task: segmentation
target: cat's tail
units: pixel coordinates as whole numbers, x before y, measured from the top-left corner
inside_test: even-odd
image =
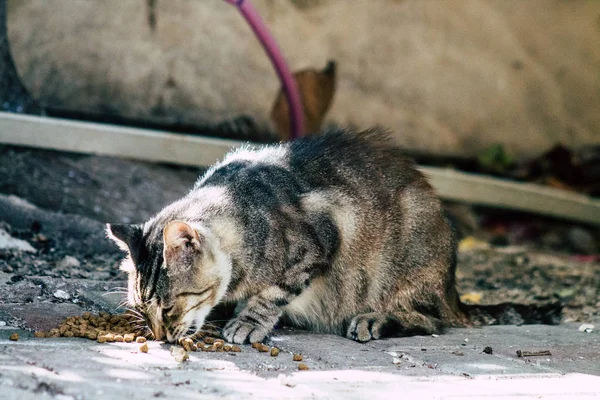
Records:
[[[554,325],[559,324],[562,318],[562,310],[563,306],[560,301],[554,301],[541,304],[526,304],[504,303],[489,305],[474,305],[462,304],[463,311],[468,315],[470,320],[473,325],[512,325],[541,324]]]

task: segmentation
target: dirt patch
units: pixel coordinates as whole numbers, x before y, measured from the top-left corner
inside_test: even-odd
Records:
[[[503,249],[477,250],[462,253],[459,258],[459,266],[457,272],[457,279],[459,291],[470,304],[496,304],[508,302],[523,304],[535,304],[558,300],[563,303],[564,321],[588,321],[593,317],[600,316],[600,262],[581,262],[570,256],[537,251],[523,248],[512,247]]]

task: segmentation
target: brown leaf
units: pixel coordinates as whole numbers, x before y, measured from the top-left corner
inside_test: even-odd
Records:
[[[312,68],[299,71],[294,74],[303,107],[304,123],[304,131],[301,135],[306,135],[318,133],[321,127],[324,118],[332,102],[335,91],[336,81],[336,65],[334,61],[330,61],[324,69],[320,71]],[[286,140],[291,138],[288,104],[282,88],[280,88],[271,111],[271,118],[275,124],[278,136],[282,140]]]

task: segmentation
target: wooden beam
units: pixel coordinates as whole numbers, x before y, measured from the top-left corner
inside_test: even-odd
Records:
[[[170,133],[102,124],[81,122],[0,112],[0,143],[65,151],[121,157],[156,162],[162,162],[194,166],[208,166],[221,159],[230,149],[240,146],[243,142],[198,136]],[[462,172],[454,170],[430,167],[421,167],[442,198],[457,201],[529,212],[578,221],[590,224],[600,225],[600,201],[591,197],[535,184],[522,183]]]
[[[224,156],[230,149],[240,146],[242,142],[191,135],[177,134],[105,124],[83,122],[46,117],[42,117],[0,112],[0,143],[82,153],[103,155],[157,162],[163,162],[194,166],[208,166]]]

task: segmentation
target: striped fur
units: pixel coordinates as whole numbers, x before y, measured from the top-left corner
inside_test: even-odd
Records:
[[[149,325],[157,337],[175,340],[189,331],[200,329],[209,310],[218,303],[248,301],[242,311],[224,327],[224,337],[236,343],[261,341],[279,320],[314,331],[339,334],[362,342],[388,335],[406,335],[438,332],[442,327],[466,324],[455,287],[455,239],[436,196],[424,177],[400,151],[388,142],[385,133],[374,130],[363,133],[336,131],[281,144],[238,150],[207,171],[187,196],[168,206],[143,225],[111,225],[108,230],[112,238],[130,251],[130,302],[145,309]],[[173,221],[177,239],[170,242],[165,232]]]

